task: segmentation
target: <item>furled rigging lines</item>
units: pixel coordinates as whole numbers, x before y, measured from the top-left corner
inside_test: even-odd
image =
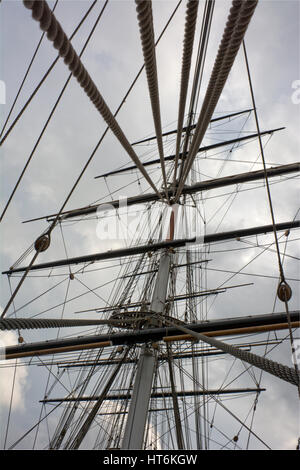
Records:
[[[179,182],[175,198],[175,203],[179,200],[183,187],[190,170],[198,149],[202,141],[208,125],[219,99],[228,77],[236,56],[245,34],[247,28],[257,5],[257,0],[242,1],[240,0],[234,0],[231,8],[212,72],[205,96],[195,132],[185,164],[182,176]]]

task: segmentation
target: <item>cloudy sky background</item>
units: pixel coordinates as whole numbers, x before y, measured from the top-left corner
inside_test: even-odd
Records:
[[[45,221],[22,225],[24,220],[52,213],[58,210],[106,126],[104,122],[76,81],[72,79],[43,138],[1,225],[1,271],[8,269],[46,227]],[[299,1],[265,1],[259,3],[246,36],[246,42],[260,122],[262,130],[286,126],[269,140],[265,137],[267,161],[275,165],[299,161],[299,106],[293,100],[293,83],[300,79],[299,60]],[[143,62],[134,3],[112,0],[108,5],[83,57],[83,62],[112,111],[116,109]],[[23,166],[68,75],[64,62],[60,61],[1,148],[1,207],[3,207]],[[2,1],[1,6],[1,79],[6,83],[6,105],[1,105],[1,124],[5,119],[41,33],[38,25],[20,1]],[[273,448],[295,449],[299,428],[298,400],[295,388],[264,373],[262,385],[269,390],[261,395],[253,429]],[[162,120],[164,129],[173,129],[177,118],[185,5],[183,2],[157,51]],[[210,318],[220,318],[273,312],[277,280],[240,276],[233,278],[232,283],[255,282],[248,290],[237,289],[217,298],[210,307]],[[108,186],[95,176],[131,162],[113,135],[108,133],[66,208],[81,207],[99,200],[109,201]],[[208,233],[271,223],[265,188],[242,192],[234,201],[226,217],[222,219],[228,204],[207,226]],[[42,367],[19,367],[13,406],[13,416],[9,442],[23,434],[38,418],[39,409],[36,405],[43,392],[37,386]],[[146,81],[143,73],[119,115],[118,121],[131,142],[154,133]],[[216,111],[216,116],[249,108],[251,103],[244,61],[240,51]],[[72,223],[63,228],[69,257],[120,247],[123,242],[113,245],[96,239],[95,221]],[[292,220],[298,211],[299,189],[297,178],[271,186],[277,223]],[[227,253],[226,248],[249,247],[245,242],[233,242],[211,247],[211,251],[224,251],[215,254],[209,268],[236,271],[261,252],[259,248]],[[17,104],[15,116],[56,55],[53,45],[45,38]],[[223,0],[216,3],[202,89],[205,90],[231,3]],[[89,2],[65,0],[58,3],[56,15],[69,36],[89,6]],[[209,129],[203,145],[235,137],[242,131],[255,132],[254,120],[244,116],[222,128]],[[25,281],[15,303],[16,310],[63,278],[36,278]],[[144,181],[135,182],[138,174],[134,173],[108,179],[109,191],[118,191],[113,196],[134,195],[148,188]],[[67,304],[64,314],[68,319],[78,309],[104,306],[110,301],[111,289],[109,285],[97,291],[103,300],[92,293]],[[18,311],[17,316],[33,316],[64,301],[67,280],[62,285],[25,309]],[[275,253],[264,253],[244,271],[278,276],[278,270]],[[156,38],[177,3],[172,1],[153,1]],[[61,233],[58,228],[53,234],[50,249],[39,257],[39,262],[64,258],[65,254]],[[116,277],[120,268],[117,261],[116,267],[89,274],[82,279],[91,289]],[[80,50],[103,4],[99,3],[73,41],[75,49]],[[222,166],[222,161],[207,159],[198,166],[200,180],[215,177]],[[234,151],[232,159],[255,162],[260,153],[255,142]],[[261,165],[232,162],[226,165],[220,176],[260,169]],[[274,350],[272,358],[292,367],[289,343]],[[57,331],[21,332],[27,342],[56,337]],[[208,285],[211,289],[225,282],[231,275],[210,270],[208,274]],[[285,257],[284,262],[287,278],[300,278],[296,259]],[[1,420],[6,420],[10,396],[6,393],[8,386],[0,394]],[[155,145],[137,147],[143,159],[157,158]],[[206,201],[205,209],[208,220],[225,199]],[[1,278],[1,307],[9,300],[9,286],[5,275]],[[293,291],[290,309],[299,308],[298,282],[290,281]],[[77,281],[69,287],[69,298],[85,292],[87,288]],[[12,380],[13,369],[1,369],[1,387]],[[299,256],[296,241],[289,244],[286,252],[293,257]],[[16,344],[16,336],[10,332],[1,337],[8,344]],[[60,306],[42,315],[57,317],[63,312]],[[174,153],[174,141],[166,141],[166,152]],[[258,238],[261,243],[273,243],[272,235]],[[233,405],[241,417],[245,411],[240,403]],[[199,36],[203,5],[201,1],[197,32]],[[231,364],[225,360],[218,363],[222,371]],[[160,173],[155,167],[152,174],[155,181],[159,181]],[[284,307],[277,302],[274,311],[281,312]],[[220,415],[220,421],[226,429],[226,418]],[[253,440],[253,448],[260,448],[260,444]],[[123,191],[117,188],[133,183]],[[221,188],[214,195],[228,192]],[[297,238],[296,230],[289,237]],[[257,186],[247,184],[242,189]],[[12,287],[16,286],[16,279],[12,279]],[[213,156],[224,158],[225,153]],[[277,335],[284,338],[285,332]]]

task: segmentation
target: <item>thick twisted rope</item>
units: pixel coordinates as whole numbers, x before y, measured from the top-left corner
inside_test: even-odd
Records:
[[[11,318],[7,319],[0,319],[0,330],[4,331],[8,330],[33,329],[54,328],[73,327],[80,327],[98,325],[114,325],[118,326],[120,323],[120,319],[100,319],[89,320],[81,319],[51,319],[15,318]],[[128,323],[133,323],[143,318],[131,319],[133,318],[123,318]]]
[[[167,190],[167,181],[165,167],[163,148],[161,120],[158,81],[155,48],[154,34],[152,10],[152,4],[151,0],[136,0],[136,10],[137,12],[142,46],[146,73],[153,116],[154,123],[157,140],[159,155],[161,164],[165,190]]]
[[[72,73],[102,116],[105,121],[138,168],[159,197],[161,196],[152,180],[149,176],[110,110],[89,74],[85,68],[64,31],[47,4],[45,0],[24,0],[23,2],[26,8],[32,10],[32,17],[39,22],[42,30],[47,32],[47,36],[57,50]]]
[[[183,126],[186,101],[189,79],[191,64],[196,23],[198,7],[198,0],[188,0],[186,11],[185,33],[184,34],[181,79],[181,85],[179,103],[176,148],[175,158],[174,175],[174,183],[175,185],[177,171],[180,147]]]
[[[120,326],[120,319],[110,318],[106,320],[75,320],[71,319],[51,318],[6,318],[0,320],[0,330],[4,331],[11,330],[34,330],[44,328],[66,328],[79,326],[81,327],[85,326],[102,325]],[[143,318],[125,318],[121,319],[127,323],[134,323],[139,320],[143,320]]]
[[[219,99],[226,82],[234,61],[251,19],[257,5],[257,0],[233,0],[228,18],[209,82],[193,138],[182,177],[179,183],[175,199],[178,201],[185,182],[205,133],[208,125]]]
[[[165,322],[190,335],[200,340],[237,358],[263,370],[273,375],[294,385],[299,386],[300,378],[300,374],[295,371],[294,369],[268,359],[246,351],[216,339],[194,331],[177,324],[176,325],[172,322],[165,319],[164,317],[160,316]]]

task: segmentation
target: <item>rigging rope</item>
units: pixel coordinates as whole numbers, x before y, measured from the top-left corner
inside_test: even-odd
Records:
[[[5,315],[13,300],[24,281],[29,271],[34,263],[40,252],[45,251],[48,247],[50,243],[50,235],[56,223],[57,217],[48,230],[36,240],[35,245],[36,252],[24,273],[20,281],[10,299],[8,303],[4,309],[0,318],[4,318]],[[47,120],[39,137],[20,176],[14,189],[7,203],[1,216],[1,220],[12,198],[17,187],[20,182],[23,175],[29,163],[40,140],[54,112],[65,89],[72,75],[70,74],[55,104],[48,119]],[[80,56],[82,55],[97,25],[108,2],[107,0],[97,18],[95,23],[81,51]],[[51,11],[47,5],[50,16],[54,14]]]
[[[59,55],[52,63],[37,86],[28,99],[18,114],[0,142],[0,146],[2,145],[19,119],[22,115],[32,100],[35,95],[50,73],[58,61],[60,57]],[[97,2],[97,0],[95,0],[89,8],[71,35],[69,39],[71,40],[76,34],[90,13]]]
[[[136,0],[136,8],[137,12],[142,46],[148,85],[151,104],[154,123],[157,139],[160,160],[161,164],[165,190],[167,193],[167,183],[164,159],[162,136],[162,131],[160,109],[157,70],[156,58],[155,51],[154,32],[152,10],[152,2],[148,0]]]
[[[32,65],[35,58],[42,42],[45,34],[45,32],[43,32],[40,38],[38,43],[31,60],[28,66],[17,93],[6,119],[0,134],[0,139],[1,139],[12,112],[14,108],[18,98],[20,94],[27,77]],[[54,12],[58,2],[58,0],[56,0],[56,1],[52,10]],[[2,140],[0,144],[1,146],[2,142]]]
[[[121,367],[123,364],[129,352],[129,347],[127,346],[123,355],[121,359],[113,371],[106,384],[100,396],[87,417],[84,423],[80,428],[78,432],[71,443],[65,448],[72,449],[78,449],[87,433],[89,431],[90,427],[98,412],[108,392],[115,380]]]
[[[181,77],[181,84],[178,115],[177,132],[174,175],[174,185],[176,181],[176,175],[178,163],[181,139],[182,135],[185,109],[188,87],[192,56],[194,39],[199,1],[188,0],[186,11],[186,19],[184,36]]]
[[[79,176],[75,182],[72,188],[62,206],[59,212],[56,216],[51,226],[46,233],[50,234],[57,222],[62,212],[74,191],[81,178],[88,166],[92,160],[98,148],[102,142],[109,128],[109,125],[104,132],[86,163]],[[2,313],[1,318],[4,317],[12,301],[27,275],[31,267],[34,263],[37,256],[37,252],[33,258],[28,268],[22,277],[19,284],[16,289],[13,295],[9,302]],[[123,99],[120,104],[114,115],[115,118],[122,107],[130,93],[138,78],[142,72],[144,65],[143,65],[136,76]],[[162,37],[174,16],[180,5],[183,0],[179,0],[175,8],[169,18],[166,24],[156,42],[156,46]],[[74,35],[77,30],[82,23],[82,20],[80,24],[76,29],[73,34]],[[84,18],[87,16],[92,7],[91,7],[86,14]]]
[[[207,49],[208,41],[210,33],[211,24],[214,8],[215,0],[206,0],[203,16],[198,48],[196,64],[192,88],[189,109],[189,114],[182,154],[185,158],[190,136],[191,130],[196,127],[194,124],[195,112],[197,108],[197,104],[201,85]],[[176,171],[174,171],[174,195],[176,190],[175,186],[176,184]],[[180,168],[182,175],[183,163]]]
[[[120,322],[120,320],[109,319],[105,320],[100,320],[96,319],[92,320],[76,319],[51,319],[15,318],[11,318],[7,319],[0,319],[0,331],[8,330],[29,329],[53,328],[74,327],[81,327],[93,325],[118,325]],[[129,318],[124,317],[124,321],[128,322],[132,322],[137,321]]]
[[[17,189],[26,171],[26,170],[30,163],[41,140],[47,128],[65,91],[72,77],[72,72],[68,77],[51,111],[49,116],[46,121],[33,148],[21,173],[14,187],[4,208],[0,217],[0,222],[1,222],[6,212]],[[108,2],[108,0],[106,2],[101,10],[91,31],[79,55],[80,58],[82,56],[97,25],[103,13]]]
[[[209,337],[191,330],[181,325],[178,325],[164,318],[164,321],[184,332],[191,335],[200,340],[231,355],[251,364],[273,375],[294,385],[299,386],[300,376],[295,370],[286,366],[268,359],[235,347],[225,343],[212,337]]]
[[[178,185],[175,202],[179,200],[183,187],[208,126],[210,120],[226,82],[234,61],[251,19],[257,5],[257,0],[233,0],[232,4],[221,42],[218,51],[199,117],[189,152],[186,159],[182,176]]]
[[[32,11],[32,18],[39,22],[42,30],[47,32],[47,36],[54,46],[59,51],[59,55],[63,58],[65,63],[69,68],[72,74],[77,80],[88,96],[123,147],[139,169],[149,184],[160,198],[162,198],[156,187],[141,163],[139,159],[113,115],[86,69],[79,58],[70,41],[64,32],[60,24],[54,16],[45,0],[41,1],[27,0],[23,0],[24,6]]]
[[[245,42],[243,39],[243,49],[247,72],[255,120],[258,136],[260,151],[262,160],[269,206],[273,228],[274,237],[278,262],[278,265],[280,277],[280,281],[277,292],[278,297],[283,303],[284,301],[286,311],[289,328],[291,347],[295,371],[295,373],[299,375],[297,361],[295,357],[295,350],[293,334],[292,332],[290,315],[288,305],[292,292],[290,287],[285,278],[283,267],[281,259],[276,228],[275,218],[274,213],[271,195],[267,170],[261,136],[259,123],[256,105],[250,71],[246,48]],[[298,392],[300,398],[300,384],[298,381]]]

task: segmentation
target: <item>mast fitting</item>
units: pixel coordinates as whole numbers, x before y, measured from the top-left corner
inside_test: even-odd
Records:
[[[45,234],[41,236],[40,236],[35,242],[34,246],[36,251],[41,252],[46,251],[50,245],[50,234]]]
[[[278,298],[283,302],[289,301],[292,296],[292,290],[288,283],[284,280],[282,281],[281,281],[278,287],[277,292]]]

